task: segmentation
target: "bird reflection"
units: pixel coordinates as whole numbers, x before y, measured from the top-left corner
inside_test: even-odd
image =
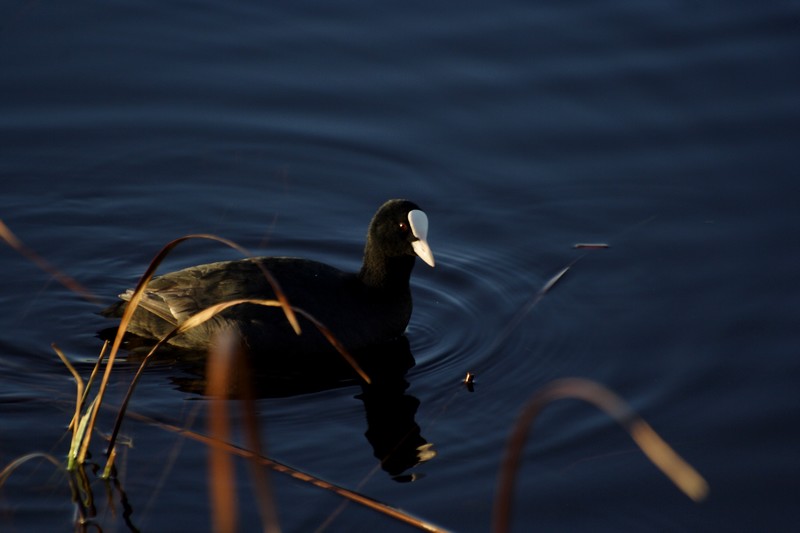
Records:
[[[287,397],[360,384],[362,392],[355,397],[364,403],[367,426],[365,435],[382,467],[397,482],[408,482],[417,479],[417,475],[407,472],[418,465],[436,456],[433,445],[425,440],[414,417],[421,402],[407,392],[409,385],[405,374],[416,364],[407,338],[403,336],[390,342],[372,348],[367,352],[353,354],[373,382],[369,385],[358,379],[353,370],[337,356],[326,358],[325,362],[301,368],[293,368],[286,364],[287,358],[282,358],[280,364],[261,364],[248,372],[253,378],[253,388],[256,398],[272,398]],[[194,365],[183,355],[180,366],[188,375],[170,378],[178,390],[202,395],[206,392],[205,365],[200,356]],[[238,391],[230,389],[230,397],[236,397]]]
[[[406,337],[402,337],[389,345],[382,346],[379,353],[373,352],[367,360],[377,362],[371,365],[365,364],[365,369],[372,380],[371,384],[362,383],[362,393],[356,397],[363,401],[366,413],[367,425],[365,436],[373,448],[375,457],[381,461],[382,468],[397,481],[407,482],[416,479],[414,475],[404,473],[419,464],[435,457],[436,453],[428,442],[422,437],[420,428],[414,419],[420,403],[417,398],[406,393],[410,383],[405,378],[407,372],[415,363]]]

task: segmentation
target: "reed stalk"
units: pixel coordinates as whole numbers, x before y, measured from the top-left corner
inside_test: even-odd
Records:
[[[709,489],[707,482],[697,471],[677,454],[661,437],[618,396],[603,386],[593,381],[580,378],[564,378],[550,382],[533,394],[520,413],[509,437],[499,473],[493,511],[493,533],[507,533],[510,527],[516,478],[520,467],[522,453],[531,427],[542,410],[553,401],[561,399],[579,399],[596,406],[616,421],[628,432],[645,455],[685,494],[695,502],[700,502],[707,496]]]

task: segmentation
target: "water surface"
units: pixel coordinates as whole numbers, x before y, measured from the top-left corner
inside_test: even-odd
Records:
[[[798,318],[796,168],[800,126],[798,8],[787,2],[718,7],[620,0],[608,3],[425,6],[407,3],[307,2],[281,8],[256,2],[151,5],[138,2],[6,3],[0,10],[0,164],[2,220],[30,247],[107,302],[135,283],[161,245],[183,234],[207,232],[230,238],[256,253],[304,256],[357,270],[368,220],[385,198],[408,197],[427,210],[437,267],[416,266],[413,278],[415,311],[406,336],[416,365],[394,382],[393,411],[355,385],[257,402],[268,456],[456,531],[488,531],[501,453],[518,411],[535,390],[553,379],[569,376],[593,378],[619,393],[712,485],[709,500],[695,505],[668,482],[609,418],[588,405],[566,400],[546,410],[531,434],[516,492],[514,530],[788,530],[797,522],[799,379],[795,328]],[[95,332],[107,325],[94,304],[71,292],[8,247],[3,248],[0,299],[0,464],[37,450],[64,457],[75,388],[49,346],[56,341],[86,376],[101,346]],[[118,485],[108,502],[102,484],[95,482],[97,522],[103,529],[208,530],[207,448],[147,423],[128,420],[122,431],[135,443],[120,456]],[[66,481],[46,463],[30,463],[10,477],[0,493],[3,528],[16,531],[72,528],[75,512]],[[204,431],[206,401],[179,386],[187,368],[167,360],[148,369],[130,408],[141,414]],[[271,477],[282,526],[288,531],[314,531],[342,504],[337,496],[277,474]],[[390,432],[411,423],[438,455],[400,475],[380,469],[373,440],[376,426]],[[406,531],[407,527],[350,503],[332,522],[331,531]],[[216,244],[192,242],[181,247],[161,267],[165,270],[238,256]],[[241,529],[258,528],[258,514],[245,468],[239,469]],[[124,359],[110,383],[109,405],[118,405],[137,365]],[[542,300],[530,305],[546,281],[571,263],[572,269]],[[608,250],[575,250],[578,242],[608,242]],[[460,383],[468,370],[477,376],[473,393]],[[99,428],[109,432],[114,412],[104,412]],[[96,439],[92,456],[103,464],[101,439]]]

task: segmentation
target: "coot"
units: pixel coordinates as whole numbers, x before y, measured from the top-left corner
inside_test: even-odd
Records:
[[[199,265],[153,278],[149,284],[128,328],[129,333],[148,339],[159,339],[192,315],[214,304],[242,298],[274,299],[275,294],[258,266],[263,265],[277,280],[292,306],[302,309],[326,325],[348,350],[356,351],[397,338],[403,334],[413,310],[409,281],[416,255],[433,268],[434,258],[427,242],[428,217],[417,205],[407,200],[393,199],[383,204],[373,217],[368,230],[362,266],[358,273],[347,273],[313,260],[285,257],[264,257]],[[238,334],[249,351],[255,354],[312,354],[331,351],[329,343],[310,322],[299,316],[303,334],[296,335],[281,309],[251,304],[242,304],[230,308],[206,322],[171,339],[171,345],[192,350],[205,350],[219,331],[229,329]],[[104,312],[105,316],[120,316],[126,302],[119,302]],[[132,290],[119,295],[125,301],[130,299]]]

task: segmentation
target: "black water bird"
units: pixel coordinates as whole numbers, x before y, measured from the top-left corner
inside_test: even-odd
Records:
[[[412,302],[409,282],[416,255],[432,267],[435,260],[427,242],[428,221],[426,214],[415,204],[406,200],[389,200],[378,209],[369,226],[361,270],[357,273],[347,273],[328,265],[308,259],[284,257],[263,257],[199,265],[153,278],[147,287],[127,331],[144,339],[160,339],[189,317],[208,307],[222,302],[245,298],[274,299],[275,295],[259,266],[265,267],[277,281],[293,307],[300,308],[327,326],[348,350],[358,351],[402,336],[411,316]],[[330,352],[330,344],[308,321],[300,317],[303,333],[296,335],[281,309],[245,303],[227,309],[206,322],[174,337],[168,342],[176,347],[205,352],[219,331],[231,330],[239,336],[247,350],[258,357],[261,353],[285,355]],[[107,316],[120,316],[133,291],[129,290],[119,296],[123,300],[102,312]]]

